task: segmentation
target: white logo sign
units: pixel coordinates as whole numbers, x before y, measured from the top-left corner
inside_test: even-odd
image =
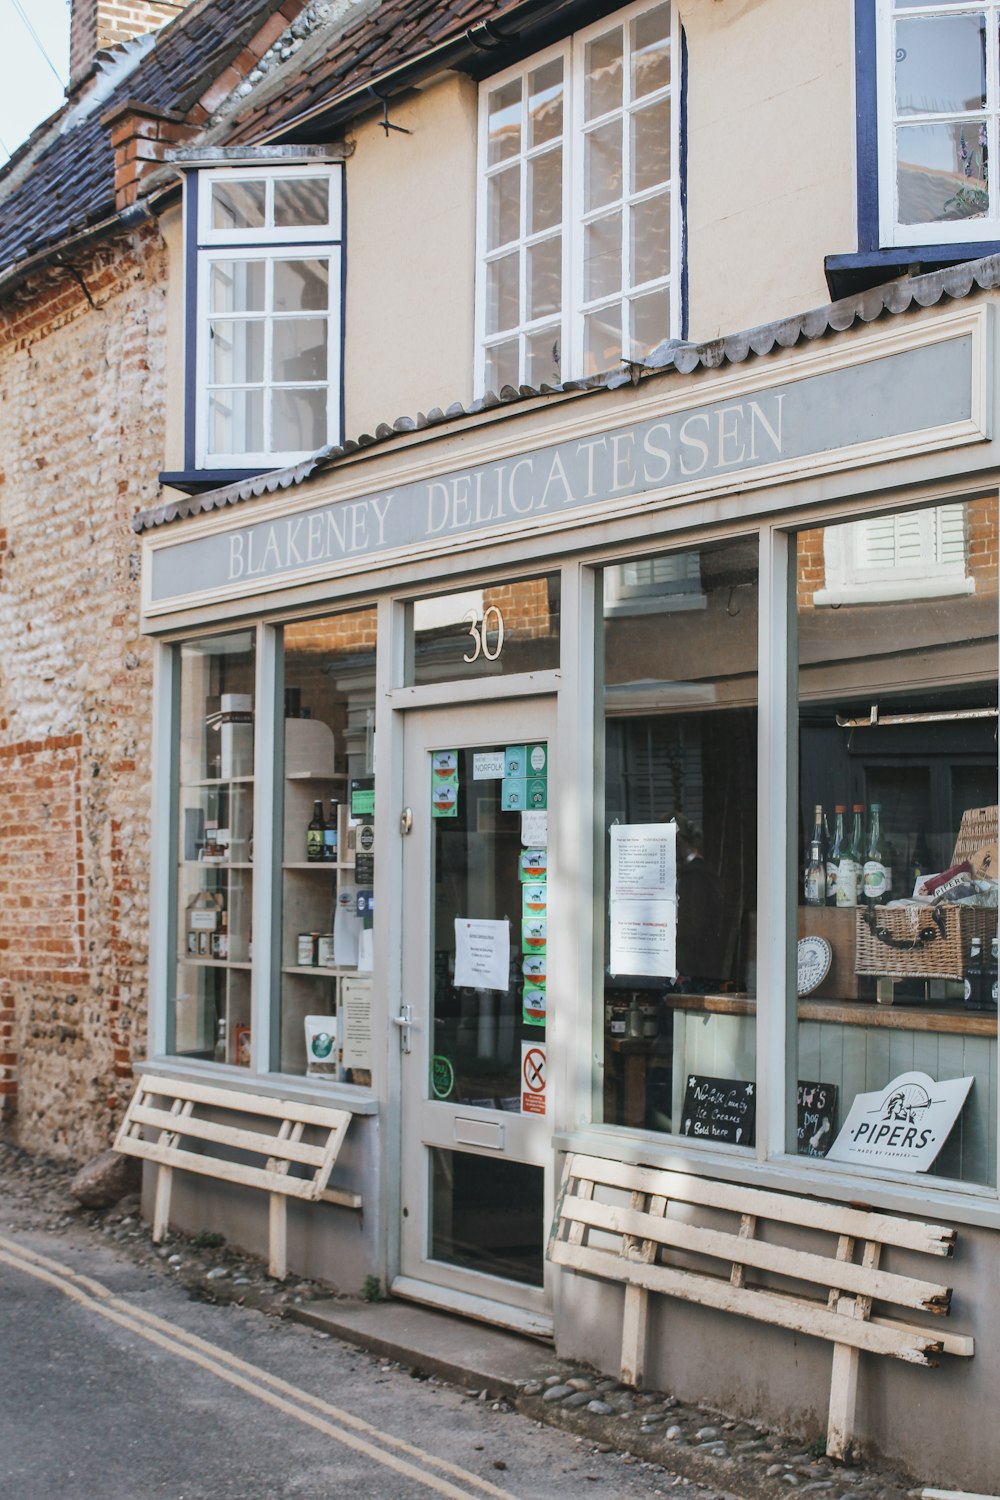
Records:
[[[840,1133],[827,1154],[827,1160],[851,1161],[891,1167],[898,1170],[927,1171],[934,1162],[956,1121],[974,1081],[972,1077],[936,1082],[924,1072],[910,1072],[899,1076],[881,1090],[856,1096]]]

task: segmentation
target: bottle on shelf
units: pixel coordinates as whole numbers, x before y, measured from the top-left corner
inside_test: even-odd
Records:
[[[981,941],[979,937],[972,937],[970,945],[970,953],[965,967],[964,988],[964,1000],[966,1008],[975,1009],[983,1008],[983,986],[984,977],[981,953]]]
[[[809,850],[805,875],[805,900],[807,905],[824,905],[826,896],[826,843],[825,828],[822,804],[816,804],[814,808],[814,822],[809,844]]]
[[[907,890],[901,894],[911,896],[915,892],[918,882],[926,875],[933,871],[934,867],[922,830],[917,835],[912,855],[907,872]]]
[[[811,842],[809,857],[806,867],[804,889],[805,904],[809,906],[825,906],[826,890],[826,868],[822,853],[822,844],[815,839]]]
[[[323,860],[324,848],[325,822],[322,803],[321,799],[315,799],[313,807],[313,814],[307,826],[306,837],[306,856],[308,862],[318,862]]]
[[[331,798],[329,816],[325,821],[323,845],[323,858],[325,862],[336,863],[338,856],[338,804],[336,800]]]
[[[228,910],[222,909],[219,916],[220,925],[218,930],[212,934],[212,957],[221,960],[229,960]]]
[[[228,1045],[227,1022],[225,1016],[220,1016],[217,1023],[214,1051],[214,1058],[216,1062],[224,1063],[228,1061]]]
[[[839,865],[845,841],[844,818],[845,806],[837,804],[835,808],[835,818],[834,831],[826,861],[826,904],[837,905],[837,880]]]
[[[865,904],[872,906],[884,903],[887,899],[889,880],[883,837],[880,824],[880,804],[872,802],[869,838],[866,857],[863,869],[863,897]]]
[[[850,838],[844,847],[838,867],[837,884],[837,905],[841,907],[857,907],[859,897],[863,863],[863,804],[852,804],[853,819]]]

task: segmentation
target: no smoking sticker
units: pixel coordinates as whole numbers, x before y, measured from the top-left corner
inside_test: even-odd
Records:
[[[546,1110],[545,1097],[547,1069],[545,1045],[534,1042],[522,1042],[521,1087],[521,1113],[534,1114],[544,1114]]]

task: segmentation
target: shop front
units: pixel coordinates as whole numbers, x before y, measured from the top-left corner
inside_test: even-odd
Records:
[[[336,1102],[353,1116],[333,1180],[363,1196],[364,1208],[295,1203],[289,1225],[289,1264],[352,1293],[374,1274],[395,1293],[547,1337],[566,1355],[614,1365],[622,1289],[555,1269],[545,1255],[566,1150],[956,1225],[953,1320],[976,1339],[976,1356],[932,1370],[861,1368],[861,1437],[885,1453],[983,1483],[997,1452],[990,1432],[954,1436],[1000,1375],[996,957],[998,528],[993,295],[978,293],[843,332],[816,325],[747,353],[721,344],[630,384],[525,396],[345,451],[304,479],[292,474],[142,517],[144,622],[158,644],[153,1054],[146,1077],[208,1077],[222,1090]],[[646,1378],[680,1393],[809,1431],[829,1389],[829,1351],[814,1341],[657,1298]],[[174,1185],[176,1219],[260,1245],[267,1204],[194,1178]]]

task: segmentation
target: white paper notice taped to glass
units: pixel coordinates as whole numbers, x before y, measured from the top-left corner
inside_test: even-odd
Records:
[[[547,848],[547,810],[528,810],[521,813],[521,844],[527,848]]]
[[[612,975],[676,976],[676,824],[668,823],[611,826],[610,876],[610,942],[609,965]]]
[[[509,986],[510,950],[510,922],[506,920],[480,920],[456,917],[454,922],[455,930],[455,963],[454,986],[507,992]]]

